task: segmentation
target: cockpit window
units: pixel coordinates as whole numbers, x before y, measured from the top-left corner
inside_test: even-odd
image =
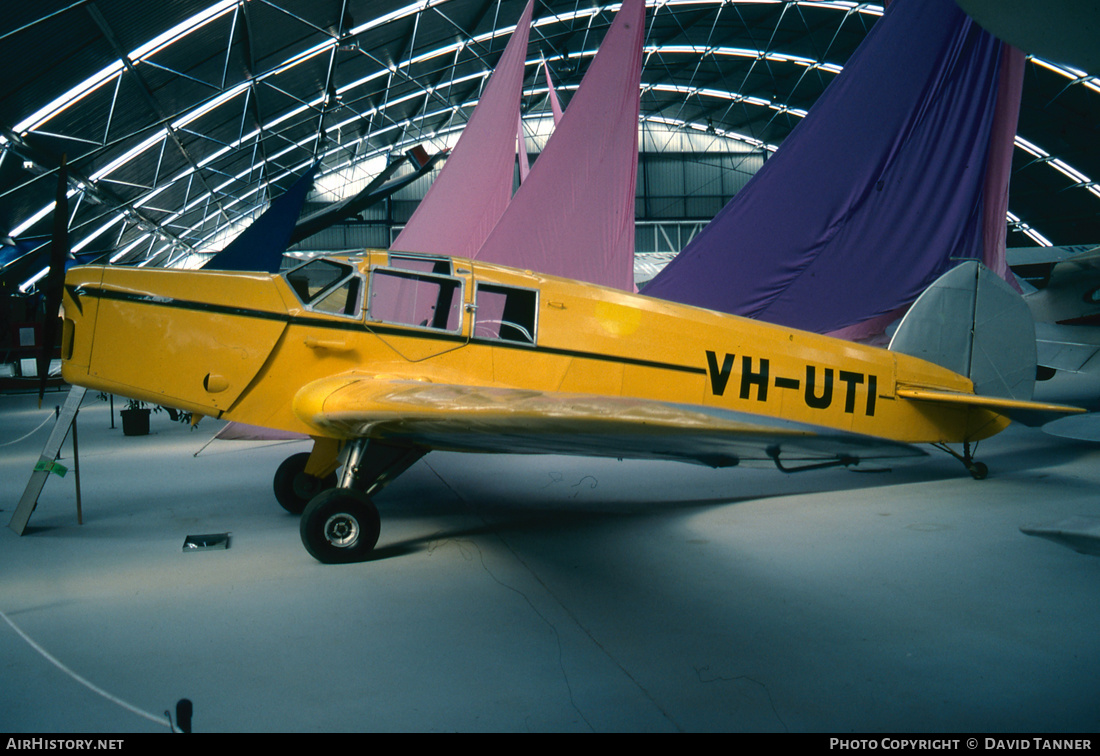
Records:
[[[536,341],[538,290],[487,284],[479,284],[476,291],[473,333],[474,338],[507,341],[533,345]]]
[[[332,314],[354,316],[358,315],[360,296],[360,279],[352,276],[341,284],[320,295],[312,304],[313,309]]]
[[[389,267],[450,276],[452,272],[451,261],[447,258],[441,258],[432,256],[407,253],[389,253]]]
[[[461,329],[462,295],[461,281],[455,278],[390,269],[374,269],[371,274],[371,284],[368,308],[368,318],[374,321],[457,332]]]
[[[310,309],[331,314],[355,317],[359,316],[361,296],[361,280],[353,266],[325,259],[317,259],[290,270],[284,274],[287,281],[303,304]]]

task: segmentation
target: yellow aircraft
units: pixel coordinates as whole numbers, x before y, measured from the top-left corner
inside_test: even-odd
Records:
[[[301,513],[300,532],[308,552],[324,563],[366,560],[379,537],[380,519],[370,497],[431,449],[485,453],[548,453],[688,461],[718,467],[762,460],[786,472],[830,466],[851,466],[925,454],[913,443],[963,443],[964,453],[952,452],[979,478],[987,471],[970,456],[970,444],[1005,429],[1012,411],[1072,411],[1023,399],[977,395],[971,378],[917,357],[597,286],[469,260],[371,250],[355,256],[317,258],[280,274],[81,267],[68,272],[64,293],[63,376],[67,382],[196,413],[308,435],[315,439],[312,452],[291,456],[275,474],[275,496],[287,510]],[[954,357],[959,350],[935,316],[909,341],[929,342],[922,334],[933,321],[933,350]],[[1012,370],[996,365],[998,380]],[[958,331],[971,334],[969,320]]]

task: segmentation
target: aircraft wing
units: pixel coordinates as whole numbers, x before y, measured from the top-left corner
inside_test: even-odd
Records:
[[[1059,247],[1014,248],[1006,251],[1006,261],[1017,278],[1035,289],[1025,292],[1025,298],[1036,322],[1062,323],[1075,325],[1094,324],[1100,308],[1093,294],[1100,284],[1100,245],[1075,245]]]
[[[317,380],[301,389],[293,402],[296,415],[322,435],[344,439],[367,437],[394,444],[450,451],[489,453],[539,453],[686,461],[722,468],[750,461],[769,461],[778,465],[853,464],[863,461],[925,456],[925,452],[911,445],[805,424],[716,409],[631,398],[505,388],[438,384],[383,376],[347,375]]]
[[[1100,246],[1089,244],[1085,245],[1058,246],[1054,247],[1032,247],[1010,248],[1006,250],[1006,263],[1013,268],[1034,265],[1050,265],[1068,261],[1096,264],[1100,259]]]
[[[1100,353],[1100,326],[1072,326],[1050,323],[1036,323],[1036,334],[1038,354],[1038,364],[1062,371],[1100,373],[1100,360],[1096,358]]]

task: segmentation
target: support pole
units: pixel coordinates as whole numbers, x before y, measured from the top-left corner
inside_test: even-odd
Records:
[[[77,419],[79,412],[74,415],[72,422],[72,430],[73,450],[74,456],[73,460],[75,483],[76,504],[78,525],[82,525],[82,503],[81,498],[80,475],[78,447],[77,426]]]

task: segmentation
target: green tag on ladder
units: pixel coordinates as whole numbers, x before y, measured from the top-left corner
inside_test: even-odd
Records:
[[[46,471],[57,475],[63,478],[69,469],[56,461],[44,460],[38,460],[34,468],[35,471]]]

